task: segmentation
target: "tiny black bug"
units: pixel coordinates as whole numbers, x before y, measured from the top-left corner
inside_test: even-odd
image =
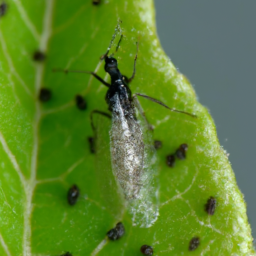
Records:
[[[4,16],[6,14],[7,8],[8,7],[6,3],[4,2],[0,4],[0,17]]]
[[[155,139],[154,144],[155,149],[160,149],[162,146],[162,142],[158,140],[156,140]]]
[[[75,185],[73,185],[68,191],[67,196],[68,202],[70,205],[74,205],[76,203],[79,196],[79,188]]]
[[[78,108],[78,109],[83,110],[85,110],[87,108],[87,104],[84,98],[80,95],[76,95],[75,100],[76,100],[76,104]]]
[[[46,55],[42,52],[38,50],[34,52],[33,57],[34,60],[40,62],[44,61],[46,57]]]
[[[113,241],[117,240],[122,237],[125,233],[125,229],[122,223],[120,222],[116,224],[116,227],[108,231],[107,234],[108,238]]]
[[[45,102],[49,101],[51,99],[52,95],[50,90],[46,88],[41,88],[40,92],[39,93],[39,97],[40,101]]]
[[[144,246],[141,246],[140,250],[144,255],[148,256],[152,256],[153,254],[153,248],[151,246],[147,245],[142,245]]]
[[[176,154],[177,158],[181,159],[182,160],[186,158],[186,152],[188,149],[188,145],[184,143],[183,145],[182,143],[176,151]]]
[[[90,147],[90,151],[93,155],[95,152],[95,138],[93,137],[88,137],[89,147]]]
[[[92,4],[95,5],[99,5],[101,1],[102,0],[92,0]]]
[[[200,246],[200,241],[199,237],[194,237],[190,240],[189,247],[189,251],[193,251],[198,248],[199,244]]]
[[[71,256],[73,255],[69,252],[67,252],[61,255],[59,256]]]
[[[166,164],[170,167],[174,167],[175,165],[175,155],[173,154],[169,154],[171,155],[167,155],[166,158]]]
[[[215,213],[216,205],[216,199],[214,197],[210,197],[207,201],[207,203],[205,205],[205,210],[209,215],[213,215]]]

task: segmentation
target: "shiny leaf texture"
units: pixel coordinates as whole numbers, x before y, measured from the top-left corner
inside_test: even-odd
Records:
[[[1,203],[0,212],[0,255],[60,255],[68,251],[74,255],[142,255],[139,248],[145,244],[152,246],[156,255],[254,255],[251,232],[247,219],[243,197],[236,184],[235,178],[225,152],[219,145],[214,124],[206,109],[197,102],[195,94],[188,80],[178,72],[162,50],[156,34],[152,0],[102,0],[99,5],[93,5],[91,0],[84,1],[50,0],[6,0],[7,10],[0,18],[0,167]],[[170,107],[197,114],[197,118],[173,112],[143,98],[139,99],[146,116],[154,128],[153,137],[162,142],[162,147],[157,150],[159,181],[159,206],[160,214],[155,224],[149,228],[132,227],[131,217],[124,209],[122,201],[113,186],[114,180],[111,170],[109,139],[110,120],[103,117],[95,117],[96,131],[96,154],[91,153],[88,137],[93,136],[89,115],[93,109],[108,111],[105,100],[106,88],[88,74],[65,74],[52,72],[53,68],[79,69],[97,72],[105,81],[110,81],[104,70],[104,63],[99,57],[106,52],[117,25],[121,19],[120,28],[110,51],[114,53],[121,33],[124,37],[115,55],[122,73],[130,77],[132,73],[137,40],[139,44],[136,76],[131,85],[132,92],[142,93],[160,100]],[[167,167],[166,156],[175,152],[182,143],[189,144],[185,160],[176,159],[175,167]],[[127,232],[119,241],[108,241],[105,234],[121,220]],[[75,183],[81,192],[77,202],[73,207],[67,203],[67,191]],[[216,209],[213,215],[206,214],[205,205],[210,197],[216,198]],[[78,93],[86,99],[87,107],[84,111],[76,108],[75,97]],[[39,101],[40,88],[47,88],[52,92],[49,101]],[[190,240],[197,236],[201,242],[193,252],[189,250]],[[47,58],[36,61],[32,58],[39,49]]]

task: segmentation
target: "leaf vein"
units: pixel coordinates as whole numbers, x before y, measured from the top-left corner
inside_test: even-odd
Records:
[[[14,2],[15,2],[21,17],[24,22],[29,30],[30,30],[31,33],[38,42],[40,40],[40,36],[38,32],[33,24],[29,18],[27,14],[19,0],[14,0]]]
[[[10,70],[10,71],[17,79],[20,83],[21,85],[29,96],[32,96],[32,94],[31,92],[23,80],[19,75],[16,70],[10,56],[8,52],[7,47],[0,29],[0,41],[2,46],[3,52],[8,63]]]

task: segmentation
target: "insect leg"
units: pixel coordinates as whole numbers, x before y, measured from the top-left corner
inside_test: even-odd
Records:
[[[92,128],[95,133],[96,128],[93,122],[93,114],[99,114],[104,116],[110,119],[111,119],[111,115],[108,113],[98,110],[93,110],[90,115],[91,125]]]
[[[145,120],[149,130],[153,130],[153,127],[152,126],[148,121],[145,115],[145,113],[142,108],[140,104],[136,94],[134,94],[133,97],[133,102],[135,106],[138,110],[141,115]]]
[[[162,102],[149,96],[142,94],[138,93],[134,94],[145,98],[162,106],[170,110],[171,111],[179,113],[182,113],[190,116],[194,118],[196,118],[198,117],[194,114],[189,113],[184,111],[178,110],[171,108],[170,108]]]
[[[137,47],[137,51],[134,59],[134,67],[132,76],[128,79],[128,83],[129,83],[134,79],[136,71],[136,63],[138,52],[138,42],[136,42]]]
[[[110,87],[110,84],[106,82],[100,77],[95,73],[93,72],[81,70],[75,70],[61,69],[57,68],[52,70],[54,72],[62,72],[67,74],[68,73],[84,73],[93,75],[96,79],[106,86],[109,87]]]

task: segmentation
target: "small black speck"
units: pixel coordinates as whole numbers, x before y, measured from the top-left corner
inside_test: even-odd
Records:
[[[174,167],[175,165],[175,155],[173,154],[169,155],[167,155],[166,160],[167,165],[170,167]]]
[[[162,146],[162,142],[158,140],[156,140],[155,139],[154,144],[155,149],[160,149]]]
[[[186,158],[186,152],[188,149],[188,145],[184,143],[185,144],[181,144],[179,148],[176,150],[176,154],[177,158],[181,159],[182,160]]]
[[[214,197],[210,197],[207,201],[206,206],[205,204],[205,208],[206,212],[210,215],[213,215],[215,213],[216,205],[216,199]]]
[[[7,8],[8,7],[6,3],[4,2],[0,4],[0,17],[4,16],[6,14]]]
[[[193,237],[190,242],[189,245],[189,251],[193,251],[198,248],[199,244],[200,246],[200,241],[199,237]]]
[[[84,98],[80,95],[76,95],[75,100],[76,100],[76,104],[78,108],[78,109],[83,110],[85,110],[87,108],[87,104]]]
[[[67,197],[68,201],[68,202],[70,205],[74,205],[76,203],[79,196],[79,188],[75,185],[73,185],[68,191]]]
[[[67,252],[61,255],[59,256],[71,256],[73,255],[69,252]]]
[[[107,234],[108,238],[113,241],[117,240],[122,237],[125,233],[125,229],[122,223],[120,222],[116,224],[116,227],[108,231]]]
[[[95,5],[99,5],[101,1],[102,0],[92,0],[92,4]]]
[[[39,97],[40,101],[45,102],[49,101],[50,100],[52,95],[50,90],[46,88],[41,88],[39,95]]]
[[[34,60],[40,62],[44,61],[46,57],[46,55],[42,52],[38,50],[34,52],[33,57]]]
[[[143,247],[142,245],[140,249],[141,251],[144,255],[149,256],[153,255],[153,248],[151,246],[147,245],[143,245]]]
[[[94,137],[88,137],[88,140],[90,148],[90,151],[93,155],[95,152],[95,141]]]

